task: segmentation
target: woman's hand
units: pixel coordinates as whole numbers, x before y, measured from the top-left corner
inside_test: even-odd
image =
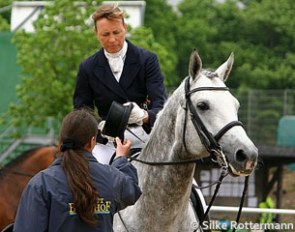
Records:
[[[119,137],[116,137],[115,139],[117,147],[116,148],[116,157],[127,157],[129,153],[131,146],[131,142],[130,140],[126,140],[122,143]]]

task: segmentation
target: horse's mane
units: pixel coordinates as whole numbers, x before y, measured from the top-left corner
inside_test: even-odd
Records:
[[[37,146],[39,147],[35,147],[28,150],[24,151],[14,159],[4,166],[2,167],[0,167],[0,179],[4,176],[7,171],[23,161],[24,160],[28,158],[34,154],[35,154],[35,152],[41,148],[46,147],[44,146]]]

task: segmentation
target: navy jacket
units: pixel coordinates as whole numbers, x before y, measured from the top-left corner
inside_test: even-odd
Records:
[[[146,101],[147,97],[151,101],[148,107],[148,111],[151,127],[156,119],[156,115],[163,107],[164,102],[166,98],[163,78],[157,58],[155,54],[134,45],[127,40],[128,46],[123,71],[119,83],[116,80],[113,74],[102,49],[90,57],[83,61],[80,65],[75,87],[74,98],[74,108],[76,109],[85,106],[92,108],[97,107],[99,114],[103,119],[106,117],[112,102],[116,101],[120,103],[124,103],[130,101],[135,102],[140,106]]]
[[[101,197],[98,202],[97,215],[99,222],[95,228],[87,225],[81,221],[75,212],[73,205],[73,197],[70,189],[67,183],[67,179],[61,165],[61,158],[59,158],[48,168],[40,172],[31,179],[24,190],[21,198],[14,226],[14,231],[19,232],[61,232],[70,231],[81,232],[79,231],[95,232],[102,231],[100,232],[112,231],[113,217],[115,213],[124,208],[135,203],[140,196],[141,192],[138,186],[138,181],[136,169],[128,162],[126,158],[122,157],[115,159],[111,166],[98,163],[91,153],[87,153],[86,156],[89,161],[90,173],[96,187]]]

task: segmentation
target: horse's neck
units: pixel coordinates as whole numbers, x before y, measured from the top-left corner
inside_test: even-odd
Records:
[[[27,170],[35,174],[40,171],[46,168],[52,163],[55,158],[54,156],[55,148],[54,146],[50,146],[46,147],[41,147],[40,149],[36,150],[35,154],[33,154],[31,155],[31,159],[26,160],[21,166],[22,170]]]
[[[20,162],[10,166],[6,168],[5,173],[1,176],[0,181],[0,196],[3,198],[0,198],[0,208],[4,208],[4,203],[6,206],[6,213],[14,216],[10,219],[13,220],[18,204],[20,198],[23,190],[26,185],[33,175],[34,175],[38,172],[46,168],[51,164],[54,159],[53,148],[51,147],[43,147],[33,151],[31,151],[35,153],[30,155]],[[2,218],[4,212],[0,213],[0,218]]]
[[[169,98],[168,102],[165,105],[164,109],[159,113],[153,129],[150,135],[150,139],[145,147],[142,152],[141,157],[142,158],[149,161],[161,161],[171,159],[171,154],[172,156],[174,152],[178,151],[174,150],[180,147],[173,147],[175,143],[175,134],[174,132],[177,114],[177,109],[179,105],[173,99]]]
[[[24,187],[30,179],[33,176],[40,171],[48,167],[52,162],[54,160],[53,147],[43,147],[33,151],[35,153],[30,155],[21,162],[15,164],[8,167],[6,167],[6,171],[0,179],[0,187],[5,186],[6,191],[11,191],[11,198],[14,194],[18,197],[22,191]],[[15,184],[8,184],[13,183]]]
[[[163,214],[168,213],[172,215],[167,215],[167,220],[171,217],[175,216],[179,210],[184,210],[187,204],[191,188],[191,184],[194,171],[194,164],[166,165],[155,166],[136,163],[141,186],[145,200],[141,207],[147,207],[153,212],[152,208],[157,209],[157,205],[165,205],[169,210],[160,209],[164,211],[159,213]],[[179,161],[181,157],[185,157],[185,150],[181,141],[175,141],[175,129],[179,105],[178,97],[175,93],[168,101],[163,110],[159,115],[149,139],[148,143],[143,150],[139,158],[151,162],[168,162]],[[150,204],[148,206],[144,204]]]
[[[166,102],[164,107],[162,111],[158,115],[152,131],[150,135],[150,138],[147,144],[142,151],[141,158],[145,160],[154,162],[159,161],[170,161],[174,159],[178,159],[179,158],[174,156],[184,152],[182,144],[182,141],[176,141],[176,136],[175,131],[176,123],[178,115],[178,109],[181,107],[179,102],[182,94],[185,94],[181,90],[182,84]]]
[[[0,179],[0,208],[5,208],[6,212],[0,212],[0,218],[2,218],[4,214],[5,215],[10,215],[11,219],[11,223],[12,222],[16,212],[19,200],[21,196],[23,189],[30,179],[30,177],[28,176],[16,174],[12,171],[18,171],[22,172],[16,167],[12,170],[7,170],[7,171]]]

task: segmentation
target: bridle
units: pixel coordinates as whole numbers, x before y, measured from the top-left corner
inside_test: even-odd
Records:
[[[187,122],[188,109],[190,112],[191,120],[198,135],[202,143],[210,155],[212,161],[219,164],[220,167],[228,168],[228,163],[219,143],[218,142],[223,135],[234,126],[244,126],[240,121],[233,121],[227,124],[219,130],[219,132],[214,136],[209,132],[201,119],[198,114],[191,100],[191,94],[202,91],[229,91],[229,87],[201,87],[190,90],[190,81],[189,83],[190,78],[188,77],[185,81],[185,86],[186,108],[185,106],[186,113],[185,120],[185,124],[183,132],[183,143],[187,151],[187,149],[185,138]]]
[[[188,115],[190,115],[194,127],[197,132],[200,139],[205,148],[210,155],[211,160],[219,165],[222,169],[220,177],[218,181],[216,182],[217,184],[214,194],[199,225],[200,226],[208,215],[211,207],[217,195],[218,191],[223,179],[228,173],[229,164],[225,156],[219,143],[218,142],[224,134],[234,126],[243,126],[242,122],[238,121],[234,121],[230,122],[220,129],[215,136],[210,132],[208,130],[201,119],[194,106],[191,100],[191,94],[202,91],[229,91],[229,87],[200,87],[190,90],[190,77],[187,77],[184,84],[185,91],[186,105],[182,108],[186,111],[185,116],[183,134],[183,143],[186,151],[188,152],[185,139]],[[131,161],[133,160],[138,162],[150,165],[175,165],[180,164],[195,163],[200,159],[181,160],[175,161],[151,162],[142,160],[137,158],[133,156],[128,159]],[[238,223],[239,221],[243,205],[247,189],[249,177],[248,179],[248,175],[245,180],[244,188],[236,221]],[[126,229],[127,228],[122,219],[120,213],[119,215]],[[234,227],[233,232],[236,231]]]

